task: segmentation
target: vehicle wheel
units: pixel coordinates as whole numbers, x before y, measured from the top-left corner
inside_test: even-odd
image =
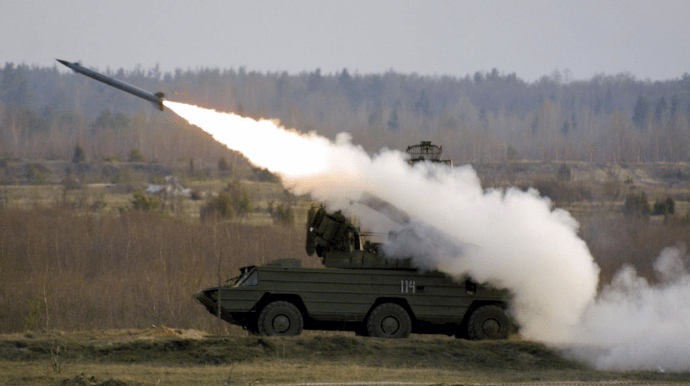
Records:
[[[275,301],[265,306],[259,315],[257,323],[257,329],[260,335],[269,336],[297,336],[302,332],[303,326],[303,316],[297,307],[291,303],[286,301]]]
[[[513,328],[513,324],[510,318],[503,309],[495,305],[485,305],[474,310],[470,316],[467,327],[467,334],[470,340],[488,340],[507,339]]]
[[[410,316],[404,308],[397,304],[391,303],[385,303],[376,307],[371,313],[366,322],[367,335],[374,337],[397,339],[400,338],[406,338],[411,334],[412,324]]]

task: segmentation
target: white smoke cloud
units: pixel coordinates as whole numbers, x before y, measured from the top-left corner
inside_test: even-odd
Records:
[[[595,300],[599,269],[583,240],[577,236],[578,223],[567,211],[552,208],[550,200],[540,196],[536,190],[483,190],[475,171],[469,166],[447,168],[421,163],[410,168],[401,152],[384,149],[371,157],[360,147],[352,144],[348,135],[340,133],[334,142],[313,133],[303,134],[282,128],[274,121],[259,121],[187,105],[165,101],[165,105],[230,148],[241,152],[253,163],[280,175],[285,186],[296,194],[308,193],[334,210],[339,209],[358,216],[363,229],[386,233],[397,225],[379,215],[368,216],[359,202],[371,197],[387,202],[405,213],[407,221],[404,225],[437,248],[421,246],[421,250],[435,249],[436,253],[418,253],[415,261],[420,267],[438,269],[456,277],[469,273],[475,280],[511,289],[515,296],[511,310],[520,325],[522,336],[546,342],[577,345],[575,354],[603,368],[615,368],[627,364],[640,368],[646,354],[661,358],[660,354],[643,350],[635,351],[635,347],[652,347],[651,342],[673,335],[682,319],[676,319],[675,310],[682,308],[687,321],[688,305],[676,304],[674,309],[644,305],[664,302],[668,290],[688,300],[687,287],[666,287],[659,292],[649,291],[650,286],[630,272],[622,273],[613,286]],[[411,244],[402,237],[388,251],[408,250]],[[689,368],[689,359],[678,359],[675,365],[659,360],[668,368]],[[666,268],[667,279],[680,284],[688,275],[675,277]],[[682,353],[682,343],[668,341],[674,354]],[[662,259],[658,267],[678,267],[675,260]]]
[[[622,269],[583,315],[582,322],[578,325],[573,342],[578,345],[569,351],[576,357],[584,359],[598,368],[624,370],[634,369],[667,370],[690,370],[690,274],[686,268],[683,259],[687,259],[684,247],[665,248],[653,266],[662,282],[653,286],[645,279],[638,276],[633,268],[629,266]]]

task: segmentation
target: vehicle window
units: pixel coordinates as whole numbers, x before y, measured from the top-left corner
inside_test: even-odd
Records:
[[[258,284],[258,274],[255,270],[254,272],[247,276],[244,280],[239,283],[239,286],[253,286]]]

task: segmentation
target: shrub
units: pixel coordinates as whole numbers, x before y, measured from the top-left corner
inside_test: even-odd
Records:
[[[144,191],[138,190],[133,193],[134,200],[132,201],[133,209],[137,210],[148,211],[154,211],[160,208],[161,204],[160,200],[156,197],[147,195]]]
[[[276,204],[272,199],[268,204],[268,211],[272,219],[277,223],[286,225],[290,225],[294,224],[295,220],[295,212],[293,208],[288,204],[281,202]]]
[[[129,169],[125,168],[121,170],[119,170],[111,177],[110,182],[114,184],[120,184],[129,182],[131,179],[131,173]]]
[[[226,192],[221,191],[215,196],[209,199],[200,209],[200,216],[202,220],[225,218],[231,218],[235,216],[235,212],[233,208],[231,195]]]
[[[656,201],[653,206],[653,210],[652,215],[665,215],[674,214],[675,208],[675,202],[671,197],[667,197],[664,201]]]
[[[623,207],[623,213],[628,216],[644,217],[650,215],[650,208],[646,194],[642,192],[643,193],[638,194],[634,193],[630,193],[626,196],[625,201]]]
[[[247,190],[243,187],[239,180],[235,180],[229,183],[225,190],[230,194],[232,202],[232,206],[235,211],[237,215],[243,215],[249,213],[253,211],[253,205],[251,197]]]
[[[613,201],[617,200],[621,193],[621,182],[616,179],[609,179],[602,184],[602,189],[603,199]]]
[[[40,299],[35,299],[29,303],[29,310],[28,314],[24,317],[24,325],[23,327],[24,331],[28,331],[35,330],[39,326],[42,312],[42,305]]]
[[[77,177],[71,174],[67,174],[62,180],[62,185],[65,190],[74,190],[81,189],[83,186],[80,181]]]
[[[237,215],[243,216],[253,211],[253,205],[251,196],[238,180],[228,183],[227,187],[209,200],[201,209],[200,215],[202,219],[208,219],[212,217],[221,218],[231,218]]]
[[[42,185],[46,184],[49,174],[49,170],[43,165],[35,163],[27,165],[27,173],[28,179],[32,184],[37,185]]]
[[[563,163],[559,168],[557,172],[557,177],[559,180],[568,182],[571,181],[572,176],[571,175],[571,169],[567,167],[565,163]]]
[[[144,183],[147,181],[147,177],[145,173],[136,171],[126,167],[119,169],[116,168],[103,173],[110,176],[110,181],[112,184],[116,184],[120,185],[125,184],[135,184],[133,185]]]
[[[128,162],[144,162],[147,160],[146,159],[139,149],[135,148],[134,148],[129,152],[128,157]]]
[[[194,201],[198,201],[202,199],[204,195],[203,193],[196,189],[193,189],[190,194],[190,198]]]
[[[254,180],[261,182],[273,182],[275,183],[280,182],[280,178],[266,169],[254,167],[253,169],[252,167],[252,172],[254,176]]]
[[[229,171],[230,169],[230,165],[227,160],[224,156],[221,156],[218,161],[218,169],[221,171]]]

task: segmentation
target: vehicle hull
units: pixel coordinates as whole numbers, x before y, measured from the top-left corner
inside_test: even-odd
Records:
[[[193,296],[213,314],[221,316],[222,320],[254,330],[257,316],[265,304],[277,300],[287,300],[299,307],[305,318],[305,329],[333,329],[356,330],[375,306],[382,303],[396,303],[406,309],[413,319],[415,332],[425,332],[429,329],[444,332],[439,326],[460,326],[471,308],[484,304],[504,304],[507,292],[478,285],[465,278],[455,280],[439,272],[423,272],[415,270],[306,268],[287,268],[262,266],[251,268],[248,275],[256,275],[254,285],[239,284],[232,286],[210,287],[198,292]]]

